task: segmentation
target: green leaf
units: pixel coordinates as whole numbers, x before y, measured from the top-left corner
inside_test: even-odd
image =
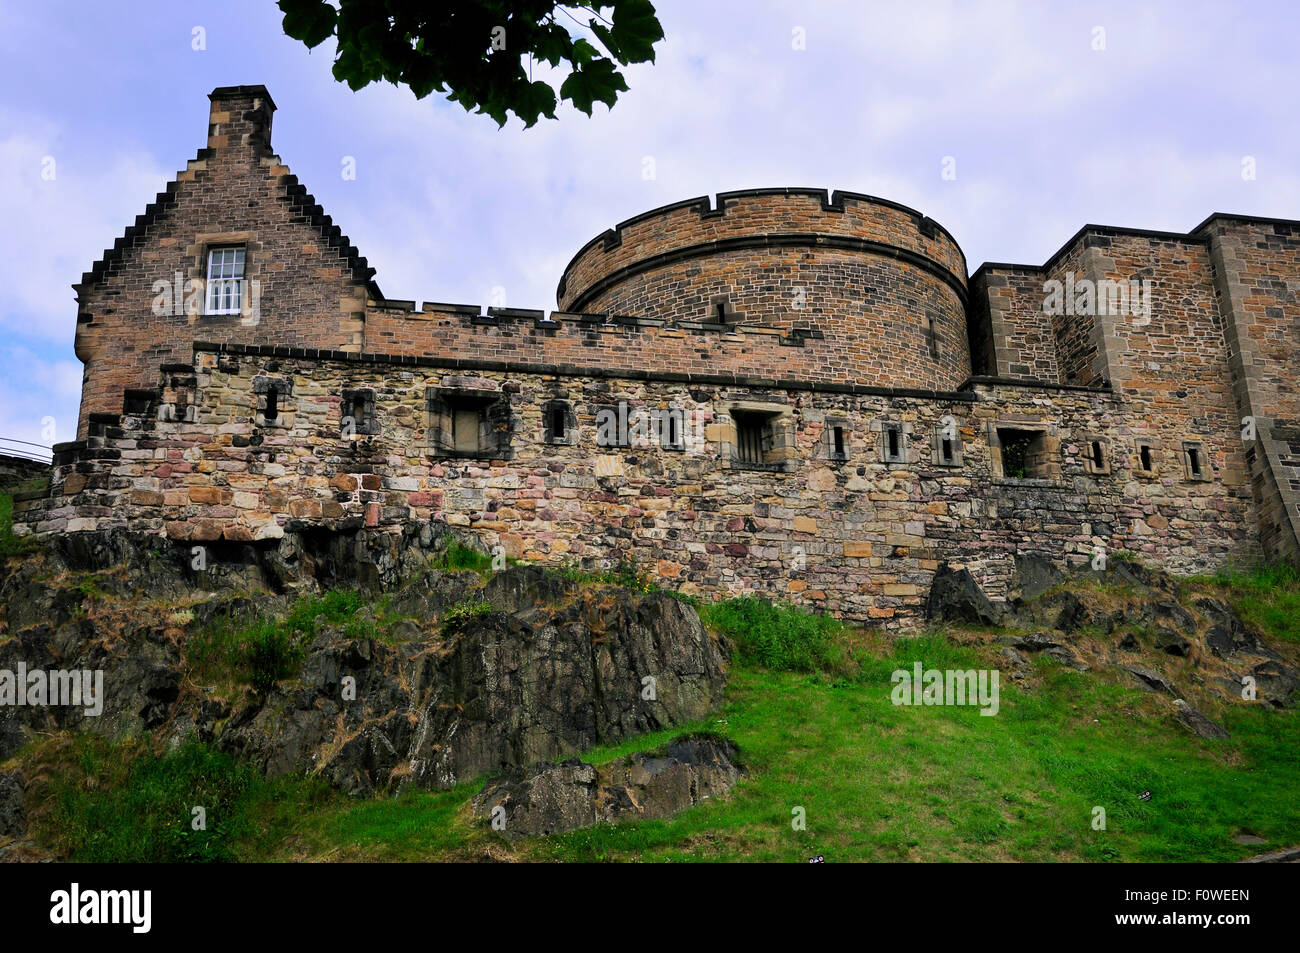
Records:
[[[536,123],[540,115],[554,119],[557,102],[554,90],[546,83],[539,80],[525,85],[519,90],[514,108],[515,113],[523,120],[526,128],[530,127]]]
[[[586,40],[582,38],[578,38],[573,44],[572,57],[572,61],[579,65],[584,65],[599,57],[599,51]]]
[[[587,39],[571,33],[556,20],[557,0],[313,0],[277,0],[286,34],[312,48],[334,35],[338,42],[331,68],[334,78],[356,91],[379,80],[407,87],[419,99],[436,92],[469,110],[490,116],[502,126],[513,113],[529,128],[543,115],[553,119],[561,97],[588,114],[597,100],[612,107],[627,86],[615,65],[653,60],[653,44],[664,37],[649,0],[598,0],[594,7],[574,7],[596,13]],[[566,75],[558,96],[549,83],[531,81],[529,61],[547,65]],[[496,25],[507,28],[508,48],[494,51],[484,42]],[[609,23],[600,22],[602,12],[611,18]]]
[[[594,101],[600,101],[611,107],[616,103],[618,91],[627,91],[626,84],[609,59],[601,58],[590,63],[581,69],[577,69],[562,83],[560,91],[562,97],[571,101],[575,107],[586,114],[591,115]]]
[[[292,38],[302,41],[310,50],[334,34],[336,18],[336,10],[323,0],[279,0],[278,5],[284,14],[283,23],[284,32]]]
[[[614,0],[611,35],[618,45],[620,63],[654,62],[653,44],[665,38],[662,29],[656,17],[653,5],[647,0]]]
[[[542,60],[556,67],[561,61],[569,59],[574,55],[574,43],[567,31],[557,24],[551,24],[548,28],[541,31],[538,35],[534,44],[534,49],[537,59]]]
[[[618,45],[608,27],[596,20],[591,18],[588,25],[593,32],[609,52],[613,56],[621,63],[627,64],[619,50]]]

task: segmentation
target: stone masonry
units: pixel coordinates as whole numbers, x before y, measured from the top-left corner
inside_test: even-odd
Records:
[[[473,533],[505,555],[550,564],[605,566],[630,559],[665,584],[711,597],[754,592],[893,627],[917,617],[939,565],[966,566],[994,597],[1005,596],[1014,555],[1029,551],[1077,564],[1122,550],[1179,573],[1264,557],[1296,560],[1300,551],[1300,407],[1293,359],[1300,347],[1300,222],[1215,215],[1188,234],[1086,226],[1043,266],[986,263],[969,276],[956,240],[927,216],[871,196],[795,188],[723,193],[649,211],[591,240],[564,270],[554,312],[385,299],[365,261],[269,148],[273,103],[263,86],[215,89],[206,147],[79,283],[76,352],[86,366],[78,441],[57,446],[49,495],[16,500],[17,532],[45,535],[120,527],[158,534],[183,545],[260,544],[301,528],[361,528],[396,534],[411,522],[440,521]],[[204,288],[213,249],[243,249],[241,311],[211,314]]]

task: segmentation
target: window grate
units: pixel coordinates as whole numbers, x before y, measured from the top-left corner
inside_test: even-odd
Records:
[[[760,464],[764,462],[763,439],[763,419],[754,416],[735,416],[738,458],[741,463]]]

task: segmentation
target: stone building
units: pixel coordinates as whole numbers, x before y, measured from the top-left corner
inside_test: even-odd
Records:
[[[1231,560],[1296,559],[1300,544],[1300,397],[1293,360],[1300,351],[1300,222],[1216,214],[1186,234],[1086,225],[1042,266],[986,263],[971,274],[956,240],[934,220],[901,205],[862,194],[791,188],[732,192],[680,202],[626,220],[582,247],[559,278],[556,312],[397,300],[382,295],[374,271],[270,147],[274,104],[264,86],[214,89],[206,145],[78,283],[76,353],[86,366],[77,441],[57,446],[49,496],[17,501],[20,533],[55,534],[125,527],[193,545],[256,544],[311,527],[397,533],[414,522],[447,522],[520,559],[591,566],[631,559],[668,585],[713,596],[757,591],[858,619],[903,620],[917,612],[941,563],[966,566],[994,597],[1005,594],[1014,555],[1028,551],[1076,564],[1125,551],[1175,572],[1209,571]]]

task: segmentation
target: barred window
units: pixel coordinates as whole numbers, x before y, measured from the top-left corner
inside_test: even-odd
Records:
[[[771,443],[771,416],[766,414],[736,412],[732,415],[735,422],[737,439],[736,444],[736,459],[743,464],[763,464],[766,459],[766,451]]]
[[[210,314],[233,314],[241,312],[245,257],[245,249],[241,246],[211,248],[209,252],[207,279],[207,297],[206,312]]]

